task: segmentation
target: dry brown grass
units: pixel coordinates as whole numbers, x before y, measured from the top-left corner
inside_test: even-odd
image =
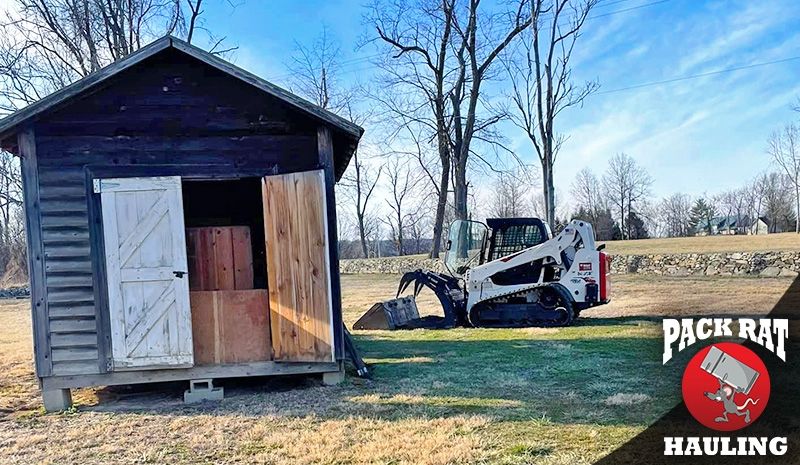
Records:
[[[763,314],[769,312],[793,282],[792,278],[733,277],[729,278],[700,276],[696,277],[678,277],[635,275],[613,275],[611,279],[611,303],[585,312],[583,317],[655,316],[697,314]],[[349,328],[375,301],[393,298],[400,275],[343,275],[343,283],[350,292],[343,303],[344,319]],[[441,313],[438,301],[430,291],[424,290],[417,302],[420,312],[426,314]]]
[[[0,328],[0,416],[39,407],[38,393],[38,388],[32,366],[32,339],[30,325],[30,303],[26,300],[0,301],[0,320],[3,324]]]
[[[722,235],[699,237],[671,238],[663,238],[640,240],[610,241],[606,242],[608,252],[617,255],[652,254],[698,253],[743,252],[772,251],[800,251],[800,234],[790,233],[773,234],[753,236],[743,235],[734,235],[728,236]]]
[[[679,277],[628,275],[613,275],[611,281],[611,303],[585,312],[586,317],[646,316],[656,316],[730,314],[753,315],[768,313],[794,282],[792,278],[760,278],[756,277],[720,278],[700,276],[696,277]]]
[[[653,358],[652,367],[660,367],[658,324],[632,321],[627,316],[649,316],[695,312],[765,312],[790,284],[788,279],[710,278],[652,278],[623,276],[614,278],[615,303],[591,312],[580,326],[562,329],[411,331],[407,332],[360,332],[355,335],[377,377],[369,383],[351,378],[338,387],[322,387],[308,380],[274,380],[226,384],[226,399],[218,404],[185,407],[180,400],[183,385],[158,385],[143,389],[83,389],[74,393],[77,411],[43,415],[32,368],[29,308],[25,301],[0,301],[0,463],[88,464],[138,463],[401,464],[521,463],[556,464],[589,464],[634,436],[666,409],[675,380],[665,380],[663,385],[642,382],[642,362]],[[358,275],[343,277],[345,321],[349,326],[376,300],[393,297],[398,276]],[[430,294],[420,300],[424,312],[437,308]],[[620,367],[611,376],[600,373],[604,362]],[[633,355],[638,361],[626,372],[624,360]],[[640,387],[630,392],[631,381]],[[557,376],[550,368],[560,367]]]

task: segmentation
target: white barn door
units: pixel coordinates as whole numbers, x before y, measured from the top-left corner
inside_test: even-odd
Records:
[[[144,177],[94,180],[94,191],[101,193],[101,198],[112,347],[113,370],[153,368],[185,367],[193,365],[193,349],[182,197],[180,177]]]

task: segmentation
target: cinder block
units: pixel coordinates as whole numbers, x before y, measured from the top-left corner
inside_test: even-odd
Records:
[[[338,371],[330,372],[326,372],[322,374],[322,384],[328,386],[335,385],[339,384],[344,381],[345,377],[344,366],[340,363],[340,367]]]
[[[206,401],[218,401],[224,399],[224,389],[220,387],[214,388],[212,379],[201,379],[197,380],[189,380],[190,388],[184,392],[184,402],[188,404],[198,403]]]
[[[54,389],[52,390],[46,390],[42,391],[43,404],[46,411],[49,412],[57,412],[66,410],[72,407],[71,389]]]

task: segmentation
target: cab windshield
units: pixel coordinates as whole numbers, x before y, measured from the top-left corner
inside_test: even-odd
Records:
[[[445,265],[451,273],[457,276],[462,276],[466,270],[473,262],[477,262],[482,253],[487,231],[487,226],[480,222],[464,220],[456,220],[450,226],[445,257]]]

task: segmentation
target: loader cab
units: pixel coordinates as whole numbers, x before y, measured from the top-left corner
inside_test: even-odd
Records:
[[[451,223],[449,230],[444,263],[452,275],[459,277],[463,276],[467,269],[474,265],[483,263],[483,258],[486,247],[486,241],[488,230],[487,225],[480,222],[468,220],[456,220]]]
[[[548,225],[539,218],[495,218],[486,220],[491,232],[487,242],[487,250],[484,256],[484,260],[481,264],[503,259],[529,248],[542,244],[551,238],[552,234]],[[492,281],[499,285],[512,285],[537,282],[541,280],[548,281],[553,279],[553,271],[547,267],[543,267],[540,262],[522,264],[513,268],[498,272],[492,276]]]
[[[493,218],[486,221],[491,232],[488,241],[488,250],[481,263],[490,262],[540,244],[548,240],[552,237],[549,226],[538,218]]]
[[[444,263],[453,276],[461,277],[470,266],[480,265],[512,255],[518,252],[542,243],[550,239],[552,235],[547,224],[538,218],[491,218],[485,223],[469,220],[456,220],[451,223],[449,231]]]

